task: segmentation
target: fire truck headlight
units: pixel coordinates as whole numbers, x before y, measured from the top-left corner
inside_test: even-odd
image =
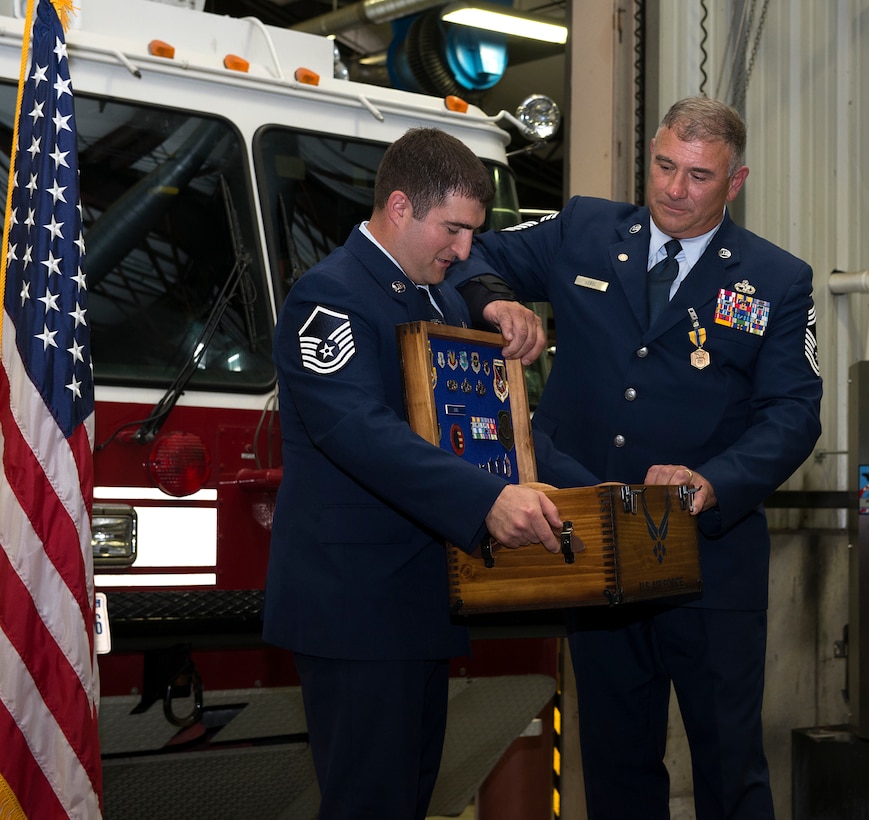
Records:
[[[160,438],[155,442],[149,457],[149,472],[156,486],[168,494],[177,497],[189,495],[202,489],[208,479],[210,472],[210,456],[201,439],[196,435],[188,433],[174,432]]]
[[[92,521],[92,548],[94,567],[116,566],[130,566],[135,562],[137,551],[137,515],[134,508],[125,504],[95,504],[93,508]]]
[[[535,139],[542,140],[547,140],[557,132],[561,122],[561,113],[556,103],[550,97],[540,94],[533,94],[522,101],[516,112],[517,119],[533,134]]]

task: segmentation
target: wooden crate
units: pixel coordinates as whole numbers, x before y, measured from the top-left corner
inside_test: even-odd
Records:
[[[511,549],[495,545],[490,554],[482,549],[470,555],[452,546],[448,547],[451,605],[461,614],[613,604],[695,595],[702,589],[695,521],[688,511],[690,496],[683,488],[674,486],[636,486],[604,484],[591,487],[562,489],[544,488],[568,526],[562,533],[562,555],[549,554],[539,543]]]
[[[461,614],[600,605],[697,595],[702,587],[695,519],[690,514],[691,492],[683,487],[604,484],[593,487],[558,489],[538,484],[524,372],[520,363],[500,356],[505,342],[502,335],[432,323],[416,322],[397,327],[407,410],[411,427],[430,442],[504,478],[507,482],[531,484],[547,493],[570,528],[562,533],[563,554],[553,555],[537,543],[512,550],[489,542],[470,555],[448,544],[452,607]]]

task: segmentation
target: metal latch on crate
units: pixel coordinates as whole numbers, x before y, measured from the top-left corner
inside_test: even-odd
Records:
[[[643,486],[637,490],[629,485],[623,485],[620,491],[622,501],[625,512],[636,516],[638,509],[638,498],[644,494],[647,487]],[[694,509],[694,495],[700,488],[680,485],[677,490],[680,505],[683,510],[687,509],[693,513]]]

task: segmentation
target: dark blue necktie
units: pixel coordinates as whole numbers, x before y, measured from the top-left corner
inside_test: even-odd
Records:
[[[417,285],[417,288],[429,304],[435,314],[430,321],[439,322],[443,322],[444,318],[444,313],[436,297],[437,295],[437,291],[432,289],[430,285],[428,288]]]
[[[679,271],[679,264],[676,259],[677,254],[681,251],[681,245],[678,240],[672,239],[665,243],[666,257],[654,265],[648,272],[648,289],[649,321],[650,327],[668,303],[670,288]]]

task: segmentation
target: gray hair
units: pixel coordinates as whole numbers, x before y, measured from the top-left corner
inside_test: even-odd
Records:
[[[745,162],[746,134],[746,126],[740,114],[732,107],[720,101],[701,97],[689,97],[673,103],[661,122],[659,128],[666,127],[673,131],[680,140],[688,142],[693,141],[722,141],[730,148],[731,156],[728,174],[732,176]]]

